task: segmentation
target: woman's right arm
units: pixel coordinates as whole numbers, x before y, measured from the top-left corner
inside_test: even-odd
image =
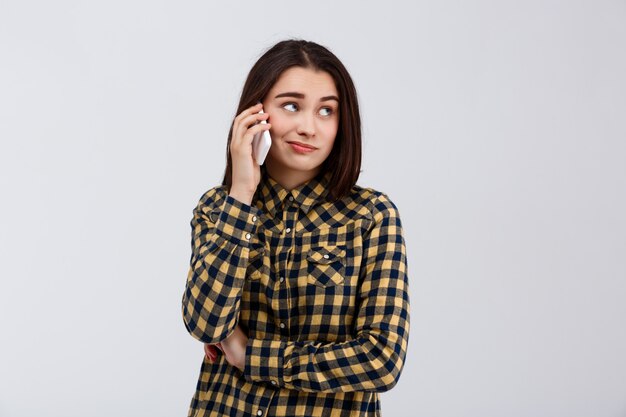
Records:
[[[192,234],[192,252],[186,285],[182,300],[182,310],[184,323],[190,334],[199,341],[213,344],[224,340],[235,328],[238,322],[240,302],[249,256],[249,242],[257,231],[261,214],[259,209],[242,202],[227,194],[223,187],[216,187],[205,193],[194,210],[191,222]]]
[[[205,193],[194,210],[191,222],[192,232],[192,253],[185,291],[183,295],[182,310],[185,326],[192,336],[205,343],[216,344],[227,338],[235,328],[238,322],[241,293],[245,280],[245,275],[248,264],[249,243],[257,231],[261,211],[250,204],[260,180],[260,167],[252,157],[252,139],[255,134],[271,128],[271,123],[264,124],[256,123],[269,117],[269,113],[259,113],[263,106],[259,103],[244,110],[234,119],[229,150],[232,161],[232,183],[229,195],[224,186],[216,187]]]

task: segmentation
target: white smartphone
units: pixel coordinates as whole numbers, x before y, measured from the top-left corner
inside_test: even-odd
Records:
[[[253,155],[256,161],[261,166],[264,162],[268,152],[271,146],[272,142],[271,136],[269,130],[264,130],[264,131],[256,133],[253,138],[252,145]],[[266,120],[263,120],[259,123],[263,124],[267,124]],[[259,113],[263,114],[263,109]]]

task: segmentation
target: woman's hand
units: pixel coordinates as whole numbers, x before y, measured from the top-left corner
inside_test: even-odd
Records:
[[[262,109],[262,103],[259,103],[241,112],[235,119],[233,125],[231,143],[230,141],[229,150],[232,162],[232,182],[230,192],[236,199],[247,200],[251,200],[242,202],[250,204],[253,196],[260,181],[260,166],[254,159],[252,153],[252,141],[255,134],[270,129],[271,123],[263,124],[259,123],[255,125],[253,124],[267,119],[270,116],[266,113],[261,114],[257,113]]]
[[[223,352],[227,361],[232,365],[238,368],[243,372],[245,367],[245,355],[248,338],[238,324],[233,332],[233,333],[221,342],[216,344],[204,344],[205,355],[213,362],[217,359],[217,353],[215,349],[218,349]]]

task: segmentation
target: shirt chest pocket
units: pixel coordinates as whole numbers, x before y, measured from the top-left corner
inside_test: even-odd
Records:
[[[346,264],[346,251],[344,247],[338,246],[324,245],[326,246],[319,246],[311,247],[306,254],[307,270],[308,275],[307,282],[314,285],[325,288],[343,284],[344,280]]]

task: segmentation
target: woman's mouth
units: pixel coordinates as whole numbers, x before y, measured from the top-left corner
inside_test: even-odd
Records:
[[[298,152],[299,153],[309,153],[315,150],[316,150],[316,148],[308,146],[309,145],[302,144],[298,142],[288,142],[294,151]]]

